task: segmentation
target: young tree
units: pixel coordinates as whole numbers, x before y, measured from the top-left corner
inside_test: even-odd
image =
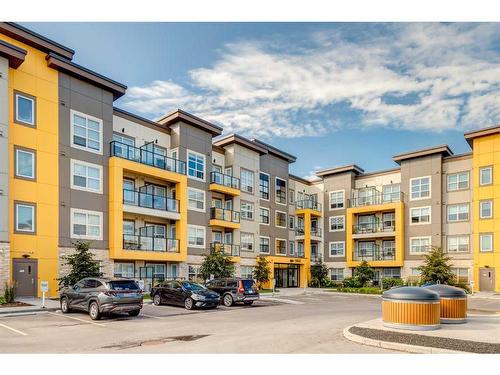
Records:
[[[209,253],[211,254],[206,255],[200,268],[200,274],[203,279],[206,280],[210,279],[211,274],[216,278],[232,277],[234,274],[235,265],[231,262],[230,257],[223,253],[223,251],[217,249]]]
[[[446,284],[453,284],[455,277],[451,270],[450,258],[445,255],[441,247],[433,246],[430,252],[424,255],[425,260],[423,265],[417,268],[421,271],[421,281],[425,283],[426,282],[430,282]]]
[[[269,282],[271,273],[270,264],[269,266],[270,262],[265,258],[267,257],[260,256],[258,257],[257,258],[257,264],[253,272],[253,276],[257,282],[258,284],[259,289],[260,289],[262,285],[268,282]]]
[[[316,287],[320,287],[325,285],[326,283],[325,282],[328,276],[328,269],[326,265],[323,261],[321,256],[319,256],[319,257],[315,264],[311,266],[310,272],[311,274],[311,286]]]
[[[367,261],[364,261],[354,269],[354,278],[358,280],[359,284],[363,287],[367,285],[368,283],[369,282],[373,280],[375,273],[375,272],[372,267],[370,267]]]
[[[66,276],[59,278],[59,288],[75,285],[81,279],[89,277],[101,277],[99,262],[95,260],[93,254],[89,251],[90,244],[87,242],[77,241],[73,243],[75,249],[75,253],[64,257],[63,258],[70,267],[70,271]]]

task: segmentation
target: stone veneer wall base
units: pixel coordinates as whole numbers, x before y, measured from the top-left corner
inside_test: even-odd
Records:
[[[5,284],[10,282],[10,263],[11,265],[10,256],[10,243],[6,242],[0,242],[0,292],[3,294]]]
[[[109,250],[105,249],[90,249],[90,250],[94,256],[94,259],[101,262],[101,269],[104,277],[113,277],[114,271],[114,265],[113,261],[109,257]],[[69,273],[69,266],[65,264],[63,257],[70,255],[75,253],[75,248],[61,247],[59,249],[59,273],[58,277],[64,276]]]

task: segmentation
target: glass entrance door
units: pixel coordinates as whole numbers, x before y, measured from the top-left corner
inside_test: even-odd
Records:
[[[274,275],[276,282],[276,288],[295,287],[299,287],[300,280],[299,279],[299,266],[294,264],[275,264]]]

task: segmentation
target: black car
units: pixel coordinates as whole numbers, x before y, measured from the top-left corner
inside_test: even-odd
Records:
[[[199,284],[188,281],[179,281],[175,280],[163,282],[152,288],[150,294],[154,304],[155,305],[167,304],[183,306],[187,309],[190,310],[196,307],[216,308],[220,303],[220,295]]]
[[[242,302],[246,305],[251,305],[255,300],[259,299],[259,294],[253,279],[231,278],[221,278],[219,279],[213,279],[206,283],[207,288],[217,293],[221,296],[224,305],[228,307],[232,306],[235,302]]]

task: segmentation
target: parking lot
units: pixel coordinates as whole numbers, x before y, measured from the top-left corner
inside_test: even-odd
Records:
[[[119,315],[93,322],[86,313],[63,314],[59,312],[47,312],[24,316],[0,317],[0,353],[96,353],[103,352],[126,353],[131,352],[136,353],[331,353],[388,352],[384,350],[359,345],[343,339],[342,330],[348,325],[378,317],[380,313],[380,300],[368,297],[314,294],[289,297],[284,301],[261,299],[252,306],[237,305],[229,308],[221,306],[215,310],[186,310],[180,307],[166,306],[156,306],[146,303],[138,317]]]

